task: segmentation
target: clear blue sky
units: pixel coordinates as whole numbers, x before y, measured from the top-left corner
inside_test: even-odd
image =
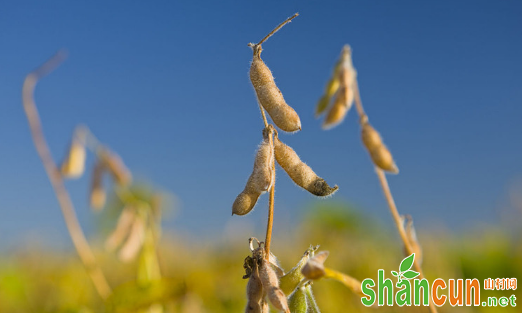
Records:
[[[394,155],[402,173],[389,179],[402,213],[411,213],[421,225],[441,223],[455,227],[496,220],[510,184],[522,178],[522,58],[522,2],[518,1],[290,1],[184,1],[87,1],[10,1],[0,5],[0,205],[0,241],[4,244],[24,237],[28,231],[42,237],[59,235],[66,231],[52,190],[33,146],[19,98],[24,75],[64,46],[71,55],[64,64],[38,84],[36,96],[48,140],[56,160],[60,160],[76,123],[86,123],[98,137],[119,153],[137,176],[151,181],[180,197],[180,212],[166,227],[209,234],[222,232],[228,223],[253,223],[262,229],[266,219],[265,198],[248,218],[230,217],[231,205],[251,171],[255,149],[260,140],[262,124],[248,73],[252,53],[246,43],[258,41],[277,24],[295,12],[302,14],[263,45],[263,58],[272,71],[287,101],[301,116],[303,130],[295,135],[281,135],[322,178],[341,187],[334,199],[351,202],[359,208],[385,219],[389,216],[369,160],[360,142],[355,112],[351,111],[344,124],[325,133],[313,116],[314,107],[343,44],[350,43],[367,112]],[[314,198],[293,185],[284,173],[279,171],[276,193],[276,230],[302,210]],[[68,183],[83,225],[91,230],[94,220],[87,206],[88,178]]]

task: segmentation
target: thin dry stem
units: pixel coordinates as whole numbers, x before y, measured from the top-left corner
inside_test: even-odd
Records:
[[[354,100],[357,112],[360,118],[361,118],[366,115],[362,105],[362,103],[359,90],[358,83],[357,79],[355,79],[354,83],[353,81],[354,96]]]
[[[98,265],[77,219],[73,205],[68,193],[64,185],[62,177],[58,168],[53,159],[45,139],[42,129],[39,115],[34,100],[34,89],[38,80],[50,72],[60,64],[65,58],[65,53],[60,51],[41,66],[26,76],[22,91],[22,102],[27,117],[35,147],[44,167],[55,193],[61,209],[66,225],[75,248],[101,298],[106,299],[112,292],[104,275]]]
[[[391,213],[397,228],[402,241],[408,254],[412,254],[414,252],[411,244],[406,234],[402,221],[391,192],[388,183],[386,176],[383,170],[375,166],[375,170]],[[354,85],[354,100],[361,123],[366,117],[363,107],[359,91],[357,80],[355,80]],[[423,280],[424,276],[421,266],[417,261],[414,264],[416,270],[420,273],[419,277]],[[430,301],[430,312],[437,313],[437,309],[434,304]]]
[[[255,45],[255,46],[259,46],[263,43],[280,29],[285,25],[291,21],[293,19],[299,15],[299,13],[295,13],[295,14],[288,18],[283,22],[280,24],[275,28],[267,35],[260,41],[256,44]]]
[[[258,102],[258,103],[261,113],[265,128],[268,128],[268,122],[267,120],[265,111],[261,104],[261,103]]]
[[[270,254],[270,249],[271,239],[273,224],[274,206],[275,188],[275,156],[272,162],[272,175],[273,179],[272,186],[269,192],[269,202],[268,215],[267,228],[265,242],[265,254],[266,260],[269,260]],[[272,151],[274,150],[273,131],[269,132],[269,143],[271,146]],[[264,114],[263,108],[261,108],[261,109]]]

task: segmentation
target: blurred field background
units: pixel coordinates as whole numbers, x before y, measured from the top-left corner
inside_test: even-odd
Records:
[[[389,179],[400,213],[412,215],[425,256],[423,266],[427,279],[521,277],[522,251],[522,143],[522,61],[522,1],[479,1],[396,2],[310,1],[217,2],[159,1],[153,3],[121,2],[18,1],[0,4],[0,184],[0,312],[103,312],[108,306],[98,297],[70,241],[54,195],[33,146],[20,101],[21,85],[26,75],[60,48],[67,48],[70,56],[58,69],[39,83],[35,95],[54,160],[61,161],[75,126],[82,122],[121,156],[140,183],[157,185],[171,196],[170,208],[164,212],[158,258],[167,284],[150,296],[167,300],[167,312],[242,312],[246,303],[243,259],[249,254],[248,237],[265,238],[266,196],[251,214],[245,217],[230,217],[230,207],[251,172],[254,151],[261,138],[262,123],[247,73],[252,54],[246,43],[262,39],[266,32],[296,11],[302,14],[264,45],[263,57],[289,103],[302,118],[303,131],[284,138],[317,173],[341,188],[332,199],[315,201],[280,174],[277,183],[273,251],[288,271],[311,243],[331,252],[327,264],[359,279],[376,277],[377,269],[394,270],[403,257],[402,247],[366,153],[361,145],[354,111],[338,128],[324,133],[312,113],[343,44],[351,44],[365,108],[390,148],[402,173]],[[122,264],[113,253],[106,252],[102,246],[116,219],[112,212],[93,213],[87,205],[89,178],[66,183],[80,220],[111,286],[129,286],[136,275],[136,263]],[[315,282],[316,299],[323,312],[373,312],[343,286],[333,281]],[[519,312],[519,308],[452,308],[446,305],[439,312]],[[120,306],[130,308],[147,297],[126,290]],[[481,296],[510,296],[508,292],[486,291]],[[384,312],[403,312],[407,308],[378,308]]]
[[[286,270],[292,268],[309,244],[321,244],[321,249],[332,251],[326,264],[360,279],[376,277],[378,267],[387,271],[395,269],[403,256],[396,230],[384,225],[383,219],[368,216],[360,210],[342,203],[328,202],[309,206],[296,227],[291,230],[279,230],[276,234],[273,250]],[[245,305],[245,293],[246,280],[240,279],[244,273],[242,266],[243,259],[249,254],[247,239],[250,233],[245,231],[211,241],[203,242],[166,230],[159,253],[163,274],[174,281],[173,287],[162,296],[167,299],[167,312],[242,312]],[[89,279],[74,253],[70,250],[46,249],[42,246],[28,245],[5,254],[0,264],[0,311],[6,312],[100,312],[106,308],[95,292]],[[495,227],[481,226],[463,231],[452,231],[442,226],[427,231],[419,230],[419,236],[424,248],[424,267],[426,275],[430,281],[436,278],[477,278],[481,280],[488,278],[521,277],[522,246],[520,226],[507,223]],[[415,308],[364,308],[360,302],[360,298],[336,281],[321,280],[314,284],[316,299],[323,312],[415,312],[428,310]],[[117,285],[129,282],[134,275],[136,263],[122,265],[115,257],[100,250],[98,245],[97,254],[111,283]],[[458,312],[518,312],[519,308],[472,308],[460,307]],[[491,296],[522,296],[519,289],[515,291],[482,291],[481,299]],[[134,294],[128,293],[123,308],[131,308],[139,302]],[[449,312],[456,309],[446,305],[439,312]],[[522,212],[518,211],[512,216],[519,220]]]

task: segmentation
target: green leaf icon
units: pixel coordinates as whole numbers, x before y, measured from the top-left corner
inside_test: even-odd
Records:
[[[414,262],[415,254],[416,253],[412,253],[411,255],[402,260],[401,264],[400,265],[400,272],[405,272],[409,270],[412,266]]]
[[[420,275],[420,273],[410,270],[403,273],[403,276],[408,279],[412,279]]]
[[[392,275],[396,276],[397,278],[398,274],[396,271],[395,271],[391,271]]]

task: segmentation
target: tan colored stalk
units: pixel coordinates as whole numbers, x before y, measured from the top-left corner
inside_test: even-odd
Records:
[[[96,290],[102,299],[107,299],[112,291],[103,273],[99,267],[78,221],[72,202],[63,182],[59,169],[53,159],[43,133],[39,115],[34,99],[34,91],[37,81],[55,68],[64,60],[65,56],[64,52],[59,52],[34,71],[27,75],[23,85],[22,94],[22,102],[27,117],[35,147],[44,167],[56,195],[58,201],[70,236],[78,254],[85,268],[93,283]]]
[[[391,213],[393,218],[402,241],[405,247],[406,252],[410,255],[414,252],[412,245],[408,239],[403,223],[397,208],[391,192],[389,186],[386,176],[383,170],[375,166],[375,170],[382,189]],[[361,122],[366,115],[364,111],[360,94],[357,80],[355,80],[354,83],[355,102],[357,111]],[[419,278],[423,280],[424,276],[421,266],[419,262],[415,262],[414,264],[416,271],[420,273]],[[430,300],[430,311],[433,313],[437,313],[437,310],[434,304]]]
[[[275,175],[275,156],[272,161],[272,177],[273,179],[271,188],[269,192],[268,217],[267,223],[267,227],[265,241],[265,256],[267,261],[269,260],[270,252],[271,239],[273,224],[274,207],[275,189],[276,176]],[[260,107],[266,128],[272,127],[267,122],[264,110],[260,104]],[[274,149],[273,132],[269,132],[269,143],[272,150]]]
[[[299,15],[299,13],[295,13],[295,14],[288,18],[280,24],[275,28],[267,35],[260,41],[256,44],[254,44],[258,46],[265,42],[266,40],[274,34],[281,28],[288,23],[293,19]]]

